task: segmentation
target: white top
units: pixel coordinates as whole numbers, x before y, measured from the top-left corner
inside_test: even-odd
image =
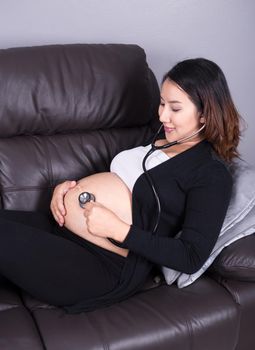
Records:
[[[120,177],[130,190],[132,192],[134,184],[140,175],[144,172],[142,166],[142,162],[144,157],[150,149],[151,145],[141,146],[128,150],[123,151],[116,155],[113,159],[110,166],[110,171],[116,173]],[[169,157],[161,150],[156,150],[149,156],[146,162],[146,169],[148,170],[160,164],[169,159]]]

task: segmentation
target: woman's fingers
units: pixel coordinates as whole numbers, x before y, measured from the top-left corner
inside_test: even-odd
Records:
[[[63,226],[64,222],[64,217],[66,214],[66,210],[64,204],[64,198],[66,194],[70,189],[75,187],[76,185],[76,181],[65,181],[65,182],[58,185],[56,187],[54,190],[50,206],[54,219],[57,221],[60,226]]]

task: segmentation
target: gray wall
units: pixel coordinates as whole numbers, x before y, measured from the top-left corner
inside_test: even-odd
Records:
[[[142,46],[146,52],[148,62],[159,82],[162,76],[174,63],[185,58],[202,56],[213,60],[221,66],[228,80],[231,92],[239,111],[245,119],[248,125],[243,137],[240,147],[243,158],[255,165],[254,147],[255,143],[254,138],[255,131],[254,110],[255,96],[254,91],[255,73],[254,69],[255,57],[254,39],[255,27],[255,0],[36,0],[0,0],[0,48],[58,43],[136,43]]]

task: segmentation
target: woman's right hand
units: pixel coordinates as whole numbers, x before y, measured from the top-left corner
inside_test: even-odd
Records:
[[[52,199],[51,198],[50,208],[53,215],[55,219],[61,227],[62,225],[63,227],[65,220],[66,210],[64,204],[64,198],[66,194],[70,189],[75,187],[76,185],[76,181],[66,181],[56,186],[53,192]]]

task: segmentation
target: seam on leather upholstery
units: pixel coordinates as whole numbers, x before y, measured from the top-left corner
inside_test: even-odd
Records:
[[[91,327],[94,328],[95,332],[98,334],[98,338],[99,338],[104,350],[110,350],[109,344],[107,344],[105,338],[99,328],[97,324],[97,320],[94,318],[92,313],[88,313],[87,316],[87,317],[90,322],[89,322]]]
[[[18,293],[20,294],[20,299],[25,310],[28,312],[32,319],[34,323],[35,328],[36,328],[38,335],[39,339],[40,337],[41,344],[44,350],[47,350],[47,348],[44,341],[43,336],[41,333],[39,326],[35,317],[32,311],[32,310],[29,309],[25,303],[25,301],[22,293]]]
[[[238,295],[237,293],[232,291],[229,287],[227,283],[227,280],[222,278],[221,280],[220,278],[220,283],[225,289],[232,297],[235,302],[238,306],[239,308],[241,305],[240,300]]]
[[[46,155],[46,158],[48,174],[49,186],[52,187],[54,182],[53,179],[53,173],[52,166],[51,155],[49,151],[47,142],[49,137],[47,136],[43,136],[45,142],[43,143]]]
[[[34,186],[14,187],[10,187],[2,188],[1,191],[3,193],[19,192],[26,191],[45,190],[46,189],[52,189],[55,187],[52,185],[48,186]]]
[[[218,282],[230,295],[234,301],[237,307],[238,313],[238,321],[237,319],[238,325],[238,334],[236,334],[235,345],[234,349],[236,349],[238,345],[239,341],[240,334],[241,320],[242,306],[240,300],[240,299],[237,293],[233,293],[233,291],[229,288],[227,284],[227,280],[220,277],[218,280]]]
[[[186,320],[186,323],[189,335],[189,346],[190,350],[193,350],[194,338],[194,334],[192,324],[189,320]]]

